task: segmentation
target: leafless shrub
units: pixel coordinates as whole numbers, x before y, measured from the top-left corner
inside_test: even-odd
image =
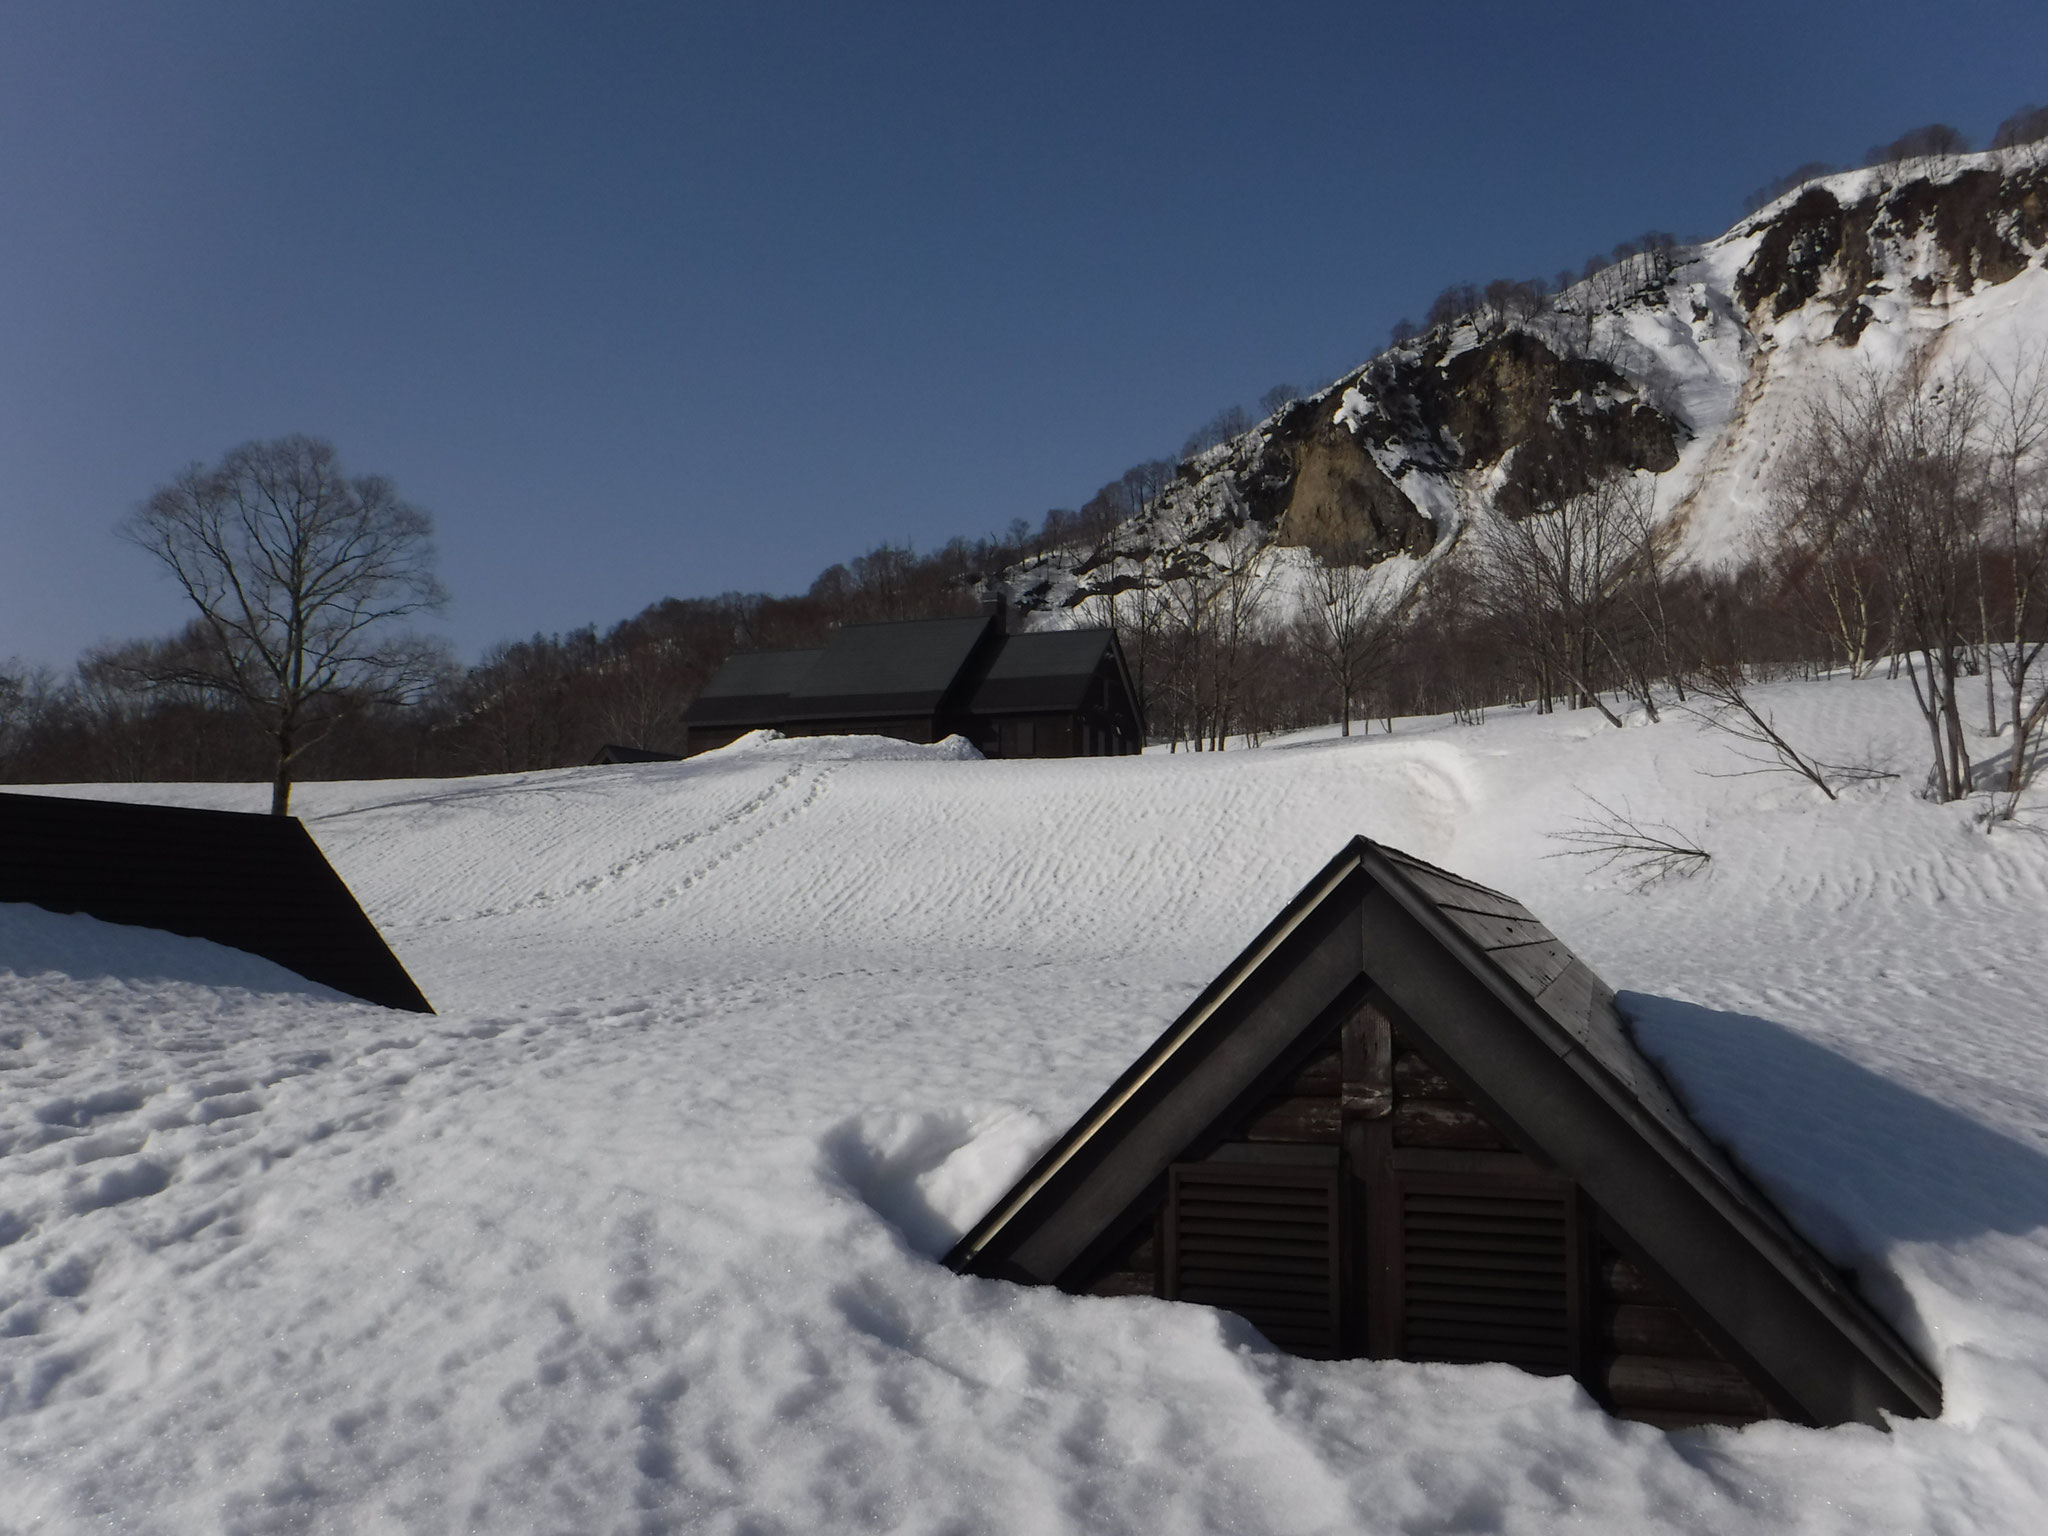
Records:
[[[1838,798],[1835,782],[1846,782],[1897,777],[1893,773],[1870,764],[1837,764],[1823,762],[1796,749],[1776,727],[1774,718],[1747,695],[1747,679],[1739,664],[1721,663],[1700,669],[1690,681],[1695,700],[1684,708],[1705,726],[1762,750],[1765,755],[1740,751],[1735,755],[1753,766],[1724,777],[1755,773],[1792,773],[1817,786],[1830,801]]]
[[[1706,868],[1712,857],[1692,836],[1666,823],[1640,820],[1624,805],[1619,811],[1589,794],[1584,797],[1597,813],[1577,818],[1564,830],[1548,834],[1549,840],[1567,845],[1547,857],[1570,857],[1590,859],[1594,869],[1614,868],[1631,888],[1639,890],[1668,879],[1688,878]]]
[[[1910,130],[1887,144],[1872,146],[1865,154],[1865,164],[1882,165],[1923,158],[1953,156],[1967,153],[1971,147],[1967,136],[1950,124],[1932,123]]]

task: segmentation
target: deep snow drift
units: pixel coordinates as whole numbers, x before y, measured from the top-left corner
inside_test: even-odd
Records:
[[[1763,689],[1792,739],[1831,759],[1890,758],[1906,775],[1826,801],[1791,778],[1716,776],[1744,766],[1682,715],[1616,733],[1591,713],[1401,724],[1394,734],[1192,757],[1000,763],[864,740],[758,742],[693,761],[458,781],[304,786],[300,812],[441,1013],[426,1019],[353,1003],[232,950],[13,906],[0,919],[0,1529],[202,1531],[2027,1531],[2048,1513],[2048,1017],[2042,998],[2048,839],[1915,799],[1921,729],[1901,686],[1872,679]],[[1500,1368],[1292,1360],[1225,1314],[1153,1301],[1080,1299],[951,1276],[931,1259],[1352,833],[1361,831],[1517,894],[1614,984],[1699,1114],[1938,1368],[1949,1400],[1942,1420],[1870,1429],[1663,1432],[1606,1419],[1573,1383]],[[1693,832],[1716,857],[1705,875],[1637,891],[1554,852],[1585,793]],[[254,786],[73,790],[259,809]]]

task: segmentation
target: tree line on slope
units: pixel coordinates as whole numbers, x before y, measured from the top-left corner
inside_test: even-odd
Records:
[[[1089,598],[1077,617],[1115,626],[1131,665],[1153,742],[1178,750],[1214,750],[1302,726],[1437,714],[1472,722],[1492,708],[1586,709],[1615,727],[1677,703],[1715,716],[1830,793],[1854,765],[1814,764],[1778,736],[1746,692],[1758,677],[1888,671],[1909,681],[1928,728],[1928,793],[1945,801],[1992,789],[2009,817],[2048,733],[2048,365],[2039,353],[2007,372],[1941,373],[1921,360],[1889,379],[1870,374],[1813,403],[1750,556],[1736,568],[1674,567],[1652,475],[1610,475],[1540,516],[1477,519],[1454,556],[1431,561],[1417,581],[1363,549],[1275,552],[1257,524],[1201,548],[1122,556],[1108,593]],[[1103,558],[1118,527],[1164,492],[1174,466],[1152,460],[1105,487],[1080,510],[924,554],[886,545],[823,573],[803,595],[668,599],[617,625],[496,645],[471,668],[387,636],[381,672],[339,670],[301,701],[293,777],[431,776],[558,767],[586,762],[605,741],[679,750],[679,711],[732,651],[820,644],[837,624],[974,612],[977,582],[1027,556],[1059,550],[1084,563]],[[69,679],[0,669],[0,776],[16,782],[273,778],[279,769],[274,692],[239,690],[231,665],[269,665],[207,613],[182,634],[90,652]],[[399,617],[435,595],[404,565],[352,613]],[[181,480],[151,501],[128,531],[146,538],[149,513],[221,496]],[[293,446],[333,479],[332,499],[353,506],[323,444]],[[374,511],[395,505],[373,481],[351,493]],[[217,469],[246,472],[252,450],[240,450]]]
[[[1746,559],[1731,568],[1673,567],[1671,521],[1658,515],[1652,475],[1611,473],[1542,515],[1477,519],[1456,557],[1435,560],[1413,584],[1390,580],[1359,551],[1322,550],[1286,613],[1279,612],[1276,564],[1247,532],[1153,573],[1143,558],[1127,591],[1092,600],[1117,627],[1143,687],[1153,737],[1199,750],[1324,720],[1446,714],[1473,721],[1490,707],[1587,708],[1617,728],[1633,710],[1653,722],[1674,701],[1725,725],[1828,793],[1857,766],[1814,764],[1783,740],[1747,695],[1754,680],[1780,675],[1865,677],[1880,666],[1909,682],[1928,732],[1927,794],[1947,802],[1987,789],[2005,820],[2041,764],[2048,712],[2048,353],[2033,352],[2007,370],[1938,371],[1923,354],[1894,376],[1862,375],[1809,406],[1786,461],[1796,468],[1778,487]],[[1990,761],[1974,760],[1972,743],[1992,742]]]
[[[1529,319],[1554,306],[1558,296],[1581,283],[1594,284],[1590,307],[1597,309],[1643,287],[1663,282],[1682,243],[1669,231],[1652,230],[1587,258],[1578,269],[1563,268],[1550,278],[1498,278],[1485,283],[1460,282],[1445,286],[1431,302],[1420,325],[1406,316],[1393,325],[1389,340],[1394,347],[1435,328],[1479,316],[1503,323]],[[1972,147],[1967,136],[1950,124],[1936,123],[1917,127],[1884,144],[1873,145],[1855,165],[1841,165],[1820,161],[1805,162],[1750,193],[1743,201],[1742,213],[1753,213],[1809,180],[1850,170],[1929,157],[1967,153]],[[2048,108],[2029,104],[2010,115],[1995,130],[1987,148],[2000,149],[2048,140]],[[1253,424],[1245,417],[1238,431]]]
[[[1948,123],[1933,123],[1914,128],[1887,143],[1871,146],[1856,164],[1840,165],[1822,161],[1805,162],[1749,194],[1743,202],[1743,214],[1753,213],[1809,180],[1865,167],[1893,164],[1915,159],[1969,153],[1972,147],[1967,135]],[[1999,123],[1986,147],[1997,150],[2048,140],[2048,108],[2027,104]]]
[[[680,751],[679,712],[734,651],[818,646],[838,625],[977,612],[977,581],[1031,557],[1091,547],[1160,493],[1178,466],[1160,459],[1136,466],[1076,510],[1052,509],[1036,527],[1020,518],[998,535],[955,539],[930,552],[887,543],[824,571],[799,595],[740,593],[662,600],[618,624],[495,643],[472,666],[457,666],[446,647],[407,631],[404,621],[440,607],[428,518],[378,477],[347,476],[328,443],[299,436],[240,446],[212,467],[195,466],[158,490],[122,527],[125,536],[160,560],[199,615],[179,633],[91,648],[67,674],[0,661],[0,782],[269,781],[280,812],[296,779],[449,775],[583,764],[607,741]]]

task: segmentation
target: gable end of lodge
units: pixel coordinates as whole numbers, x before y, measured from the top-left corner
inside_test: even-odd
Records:
[[[979,615],[842,626],[821,649],[746,652],[731,657],[682,714],[689,756],[726,745],[749,731],[770,728],[791,736],[871,734],[926,744],[961,734],[988,757],[1122,756],[1142,750],[1143,726],[1136,693],[1113,629],[1094,628],[1011,633],[1004,605],[992,601]]]
[[[1517,901],[1361,837],[1354,840],[956,1246],[946,1262],[960,1272],[1099,1295],[1156,1295],[1237,1311],[1280,1348],[1309,1357],[1509,1362],[1538,1373],[1573,1375],[1613,1414],[1668,1426],[1780,1418],[1817,1426],[1939,1414],[1941,1386],[1892,1331],[1698,1129],[1630,1038],[1608,988]]]

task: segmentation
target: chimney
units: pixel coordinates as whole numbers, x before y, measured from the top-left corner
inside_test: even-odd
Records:
[[[1008,602],[1004,590],[999,586],[988,586],[981,591],[980,606],[982,615],[993,619],[996,633],[1003,634],[1007,632],[1008,614]]]

